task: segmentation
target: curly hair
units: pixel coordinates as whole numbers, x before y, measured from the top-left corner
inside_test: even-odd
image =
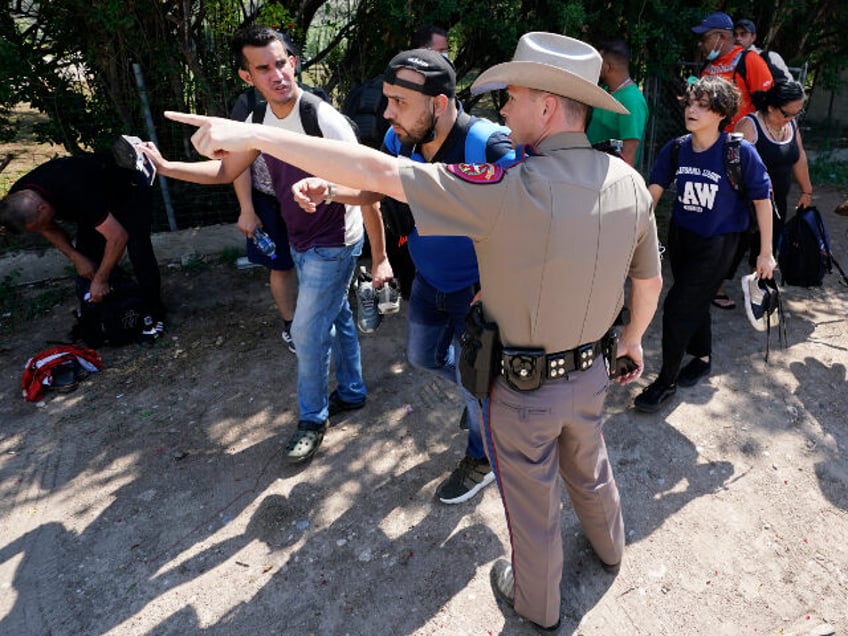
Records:
[[[757,110],[764,113],[767,112],[769,107],[777,109],[789,103],[796,101],[805,99],[805,94],[802,85],[796,81],[776,81],[768,91],[758,91],[752,94],[752,102]]]
[[[728,126],[738,111],[740,100],[740,92],[735,85],[717,76],[704,76],[688,85],[683,100],[685,104],[693,100],[700,101],[705,100],[708,104],[708,110],[723,116],[718,129],[723,129]]]

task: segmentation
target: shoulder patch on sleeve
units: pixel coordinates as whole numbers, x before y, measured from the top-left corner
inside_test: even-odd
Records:
[[[461,163],[457,164],[447,164],[446,169],[464,181],[476,184],[488,184],[499,183],[503,179],[505,172],[502,168],[496,165],[488,163]]]

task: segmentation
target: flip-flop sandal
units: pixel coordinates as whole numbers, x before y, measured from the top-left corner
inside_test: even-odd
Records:
[[[725,293],[716,294],[712,301],[713,305],[721,309],[730,310],[735,308],[736,304],[734,300],[730,299]]]
[[[290,439],[285,449],[285,458],[288,463],[301,463],[311,458],[315,453],[321,444],[324,436],[325,428],[317,430],[297,429]]]

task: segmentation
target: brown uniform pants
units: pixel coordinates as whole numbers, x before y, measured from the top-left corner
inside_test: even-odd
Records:
[[[535,391],[521,392],[512,390],[501,377],[495,381],[484,420],[487,452],[496,475],[504,506],[511,540],[516,612],[544,627],[554,624],[560,619],[560,586],[563,564],[559,475],[563,478],[569,497],[586,535],[600,559],[609,564],[619,563],[624,547],[624,534],[619,495],[603,440],[601,415],[608,387],[605,365],[600,358],[588,371],[570,374],[569,380],[548,381]]]

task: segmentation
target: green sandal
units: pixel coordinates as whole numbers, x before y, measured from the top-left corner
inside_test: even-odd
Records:
[[[285,449],[285,460],[289,463],[296,464],[304,462],[308,460],[314,455],[321,444],[327,427],[323,427],[317,430],[299,428],[294,432]]]

